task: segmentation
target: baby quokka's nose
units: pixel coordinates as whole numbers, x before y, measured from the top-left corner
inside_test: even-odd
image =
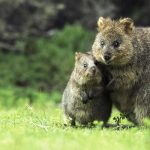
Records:
[[[111,54],[109,53],[105,53],[104,56],[105,61],[109,61],[111,58]]]
[[[96,68],[97,67],[93,66],[91,68],[92,73],[95,74],[96,72]]]

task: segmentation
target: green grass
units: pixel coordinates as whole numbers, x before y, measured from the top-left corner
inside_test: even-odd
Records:
[[[6,150],[12,149],[10,150],[66,150],[124,150],[146,150],[150,148],[150,128],[134,128],[121,130],[109,129],[101,129],[100,125],[98,124],[93,128],[86,127],[82,127],[78,126],[77,128],[67,127],[63,127],[62,116],[62,111],[59,105],[53,104],[52,102],[48,102],[42,105],[38,103],[33,105],[32,107],[27,104],[22,105],[8,109],[8,108],[2,106],[0,109],[0,143],[1,149]],[[117,116],[119,113],[116,111],[114,111],[113,116]],[[114,124],[112,117],[110,121]],[[128,123],[125,119],[123,123]]]
[[[20,89],[11,87],[7,88],[1,87],[0,90],[0,149],[7,150],[11,149],[12,150],[62,150],[77,150],[75,149],[89,150],[93,149],[94,150],[109,150],[109,149],[113,150],[119,149],[123,150],[130,149],[135,150],[139,149],[141,150],[145,150],[150,148],[150,121],[146,119],[146,123],[148,127],[139,128],[121,129],[117,130],[117,128],[101,129],[102,123],[95,123],[95,127],[87,127],[77,126],[76,128],[68,127],[63,127],[63,114],[59,103],[61,95],[59,91],[52,92],[50,94],[30,89]],[[115,124],[114,117],[118,117],[119,113],[114,108],[112,116],[109,122]],[[125,124],[132,125],[126,119],[121,120],[121,124]],[[28,105],[33,102],[32,106]]]

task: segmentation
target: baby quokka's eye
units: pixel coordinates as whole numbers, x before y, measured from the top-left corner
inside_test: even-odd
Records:
[[[100,44],[102,48],[105,44],[106,43],[102,40],[100,43]]]
[[[85,62],[83,65],[84,68],[87,68],[88,66],[87,62],[86,64]]]
[[[115,40],[112,45],[113,45],[114,48],[118,48],[120,46],[120,42],[117,40]]]

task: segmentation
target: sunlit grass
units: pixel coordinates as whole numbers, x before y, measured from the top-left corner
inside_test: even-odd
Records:
[[[42,106],[38,104],[34,104],[32,107],[27,104],[23,105],[16,108],[7,109],[1,106],[0,115],[0,143],[1,149],[6,150],[10,149],[13,150],[71,150],[75,150],[79,149],[86,150],[92,150],[90,149],[97,150],[105,150],[109,149],[113,150],[125,150],[129,149],[136,150],[138,149],[141,150],[150,149],[150,128],[135,128],[120,130],[116,130],[112,128],[108,129],[101,129],[100,124],[96,124],[96,126],[92,128],[86,127],[81,127],[79,126],[75,128],[69,127],[64,127],[62,120],[62,111],[60,106],[56,105],[51,102],[49,102]],[[118,111],[114,111],[113,116],[119,115]],[[110,120],[111,123],[115,123],[112,116]],[[122,123],[128,123],[125,119]]]
[[[0,98],[0,149],[7,150],[9,149],[14,150],[63,150],[69,150],[84,149],[82,150],[100,149],[105,150],[110,149],[114,150],[119,149],[123,150],[130,149],[138,149],[142,150],[149,149],[150,137],[150,120],[145,120],[148,127],[124,129],[123,130],[122,125],[120,128],[116,127],[104,129],[101,128],[102,123],[98,123],[96,122],[94,127],[86,127],[78,126],[74,128],[70,127],[63,127],[63,113],[61,107],[59,103],[55,103],[58,98],[55,94],[48,94],[41,92],[30,91],[26,92],[20,91],[10,88],[6,89],[1,89],[0,92],[1,97]],[[116,124],[116,121],[112,118],[120,116],[119,112],[114,109],[112,116],[110,119],[110,123]],[[132,125],[125,119],[121,120],[121,124]],[[30,105],[30,98],[29,94],[32,95],[33,100],[34,104]]]

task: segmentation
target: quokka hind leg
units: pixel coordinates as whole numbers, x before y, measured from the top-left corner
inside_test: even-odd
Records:
[[[135,98],[136,101],[134,105],[135,123],[134,121],[135,125],[142,126],[144,125],[144,122],[143,122],[146,117],[149,117],[150,113],[149,115],[150,109],[150,88],[149,84],[147,84],[143,87],[141,87],[137,93],[137,94]]]
[[[70,122],[70,123],[72,127],[76,126],[75,119],[71,119]]]
[[[64,126],[70,126],[68,125],[75,126],[75,119],[72,118],[66,115],[64,115]]]
[[[103,128],[101,129],[105,128],[109,128],[111,126],[107,123],[109,122],[104,121],[101,127]]]

